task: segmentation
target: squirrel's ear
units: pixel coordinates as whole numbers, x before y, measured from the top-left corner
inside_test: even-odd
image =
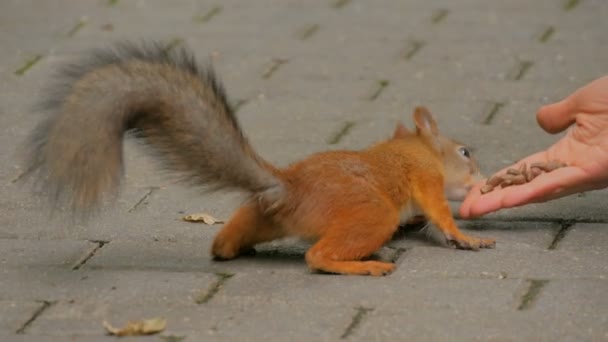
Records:
[[[416,125],[417,131],[420,134],[433,137],[438,135],[439,133],[436,122],[435,121],[431,114],[426,107],[416,107],[413,115],[414,121]]]
[[[398,122],[395,129],[393,136],[393,139],[397,139],[404,138],[412,133],[402,122]]]

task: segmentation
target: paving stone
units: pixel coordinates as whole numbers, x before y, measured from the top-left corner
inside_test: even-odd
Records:
[[[0,338],[2,341],[13,342],[31,342],[59,342],[66,341],[66,336],[57,336],[41,335],[19,334],[4,334],[0,333]],[[86,340],[94,342],[101,341],[107,341],[109,337],[105,336],[86,336]],[[70,336],[68,340],[72,341],[73,340],[78,341],[84,338],[81,336],[74,335]],[[155,337],[149,337],[150,340],[155,339]],[[130,339],[129,337],[125,337],[125,339]]]
[[[184,270],[204,272],[212,270],[209,268],[210,262],[210,241],[204,240],[177,243],[164,241],[155,242],[149,241],[116,241],[109,244],[99,251],[86,265],[87,268],[138,269],[165,270]]]
[[[312,278],[295,282],[286,278],[288,286],[276,287],[279,275],[259,277],[247,277],[248,282],[239,282],[237,278],[227,284],[225,290],[217,298],[218,302],[223,300],[239,299],[239,302],[261,300],[260,296],[276,305],[280,303],[289,303],[298,307],[300,302],[312,303],[321,307],[338,303],[352,306],[350,311],[354,318],[359,308],[371,309],[354,330],[352,337],[358,340],[359,332],[373,330],[373,326],[368,326],[369,322],[367,315],[389,311],[395,315],[428,311],[439,312],[446,310],[458,312],[467,308],[472,312],[489,310],[502,312],[514,310],[517,300],[514,295],[522,283],[517,280],[496,280],[444,279],[435,282],[421,281],[413,278],[405,279],[390,276],[381,280],[370,278],[350,277],[345,280],[334,276],[327,276],[322,279]],[[386,327],[381,327],[382,331],[390,330],[390,326],[399,327],[405,322],[415,322],[412,318]],[[266,289],[261,295],[248,289],[247,284],[254,284],[255,288]],[[406,326],[418,326],[412,323]],[[460,302],[464,297],[467,302]],[[395,329],[403,332],[402,328]],[[270,290],[273,294],[267,294]],[[347,287],[348,291],[343,290]]]
[[[497,309],[504,307],[516,308],[519,300],[513,296],[524,285],[522,280],[517,279],[477,278],[448,278],[428,280],[406,275],[399,271],[385,278],[355,277],[344,277],[332,275],[296,277],[292,275],[271,274],[257,275],[243,275],[237,274],[227,282],[222,292],[215,296],[214,301],[221,303],[232,301],[247,302],[268,301],[274,303],[293,303],[308,302],[320,306],[344,305],[351,308],[362,307],[376,307],[414,309],[422,307],[438,307],[451,306],[458,307],[466,305],[465,299],[470,301],[470,306]],[[489,294],[473,298],[470,294],[483,292]],[[284,279],[287,286],[275,286]],[[348,291],[344,291],[347,285]]]
[[[208,331],[215,320],[209,310],[192,306],[174,305],[167,303],[158,304],[152,303],[139,303],[119,301],[107,302],[101,302],[90,300],[85,300],[81,302],[61,302],[57,303],[47,310],[44,315],[38,318],[35,323],[28,329],[28,333],[35,336],[40,335],[85,337],[102,336],[106,334],[105,330],[102,324],[104,320],[115,326],[121,326],[130,320],[137,320],[161,317],[167,319],[167,333],[183,335],[179,328],[188,325],[196,325],[199,331]],[[208,319],[192,322],[189,316],[204,309]],[[216,317],[226,318],[223,313],[218,312]]]
[[[579,253],[583,255],[593,256],[597,258],[597,263],[604,263],[608,262],[608,252],[605,247],[608,239],[608,231],[605,224],[587,224],[577,223],[567,230],[562,240],[560,240],[556,247],[559,251],[567,251]]]
[[[608,338],[608,314],[605,309],[608,305],[606,294],[608,282],[605,278],[601,280],[586,280],[573,282],[565,280],[551,281],[544,286],[534,304],[526,314],[527,318],[531,321],[536,321],[531,317],[539,317],[538,328],[542,327],[542,331],[547,332],[556,339],[565,340],[602,340]]]
[[[49,301],[71,301],[80,302],[84,300],[103,302],[119,301],[149,303],[172,303],[176,304],[194,302],[197,296],[206,291],[212,283],[216,281],[216,275],[212,273],[171,271],[157,272],[143,268],[139,270],[83,270],[73,271],[69,269],[53,267],[33,267],[28,269],[21,269],[11,268],[3,270],[3,279],[0,283],[2,290],[2,300],[14,299],[36,301],[44,300]]]
[[[248,273],[265,273],[282,272],[302,274],[308,274],[309,272],[304,261],[304,254],[307,246],[298,242],[290,241],[283,242],[279,241],[256,247],[258,252],[255,256],[238,258],[234,260],[220,262],[211,260],[210,251],[211,239],[202,239],[197,241],[193,239],[191,242],[143,241],[118,241],[108,244],[91,258],[85,267],[95,269],[140,269],[227,273],[243,272]]]
[[[0,300],[0,337],[3,334],[12,334],[17,332],[28,320],[39,307],[42,304],[34,301]]]
[[[584,328],[578,326],[572,331],[567,317],[562,316],[553,320],[547,319],[542,314],[537,318],[531,320],[529,315],[480,309],[475,313],[465,307],[458,309],[429,310],[423,309],[414,311],[400,310],[375,310],[369,313],[360,329],[353,334],[352,340],[377,340],[406,338],[421,341],[445,341],[454,340],[485,341],[492,340],[499,341],[522,340],[550,341],[555,340],[605,340],[605,329],[600,325],[606,321],[595,319],[587,320]],[[402,322],[411,322],[422,316],[430,318],[415,324],[405,324]]]
[[[501,222],[497,222],[482,220],[477,221],[457,221],[458,225],[463,232],[468,235],[491,238],[495,239],[498,244],[510,250],[543,250],[549,247],[552,243],[560,227],[557,223],[530,222],[519,222],[515,221]],[[443,236],[436,227],[431,224],[429,228],[421,231],[402,229],[388,245],[394,248],[402,248],[409,249],[419,246],[433,246],[437,247],[444,246],[444,240]]]
[[[70,267],[75,264],[84,257],[98,245],[95,242],[85,241],[63,240],[59,241],[4,239],[0,239],[0,263],[5,267],[14,267],[18,266],[22,267],[33,266],[55,266]]]
[[[468,290],[477,293],[483,293],[483,298],[494,298],[493,304],[487,305],[478,305],[485,302],[473,293],[465,297],[473,301],[469,303],[454,303],[455,296],[450,295],[459,289],[452,285],[449,291],[435,291],[434,301],[440,302],[443,298],[444,304],[432,309],[426,304],[412,307],[410,302],[403,303],[403,308],[389,307],[378,307],[368,313],[353,336],[353,339],[370,339],[405,338],[423,341],[450,340],[602,340],[607,336],[604,296],[606,280],[584,280],[573,282],[569,280],[552,280],[545,285],[535,299],[530,309],[519,310],[521,297],[516,296],[527,288],[521,283],[517,284],[520,288],[509,294],[505,293],[503,299],[510,298],[512,302],[496,297],[496,289],[484,290],[470,280],[463,282]],[[430,319],[414,324],[400,324],[399,322],[417,322],[421,315]],[[488,281],[494,285],[499,284],[504,285],[504,281]],[[451,281],[444,279],[440,283]]]
[[[541,105],[559,100],[605,72],[607,6],[604,0],[486,2],[478,0],[399,1],[267,0],[247,3],[237,0],[219,2],[184,0],[169,3],[161,0],[96,2],[21,0],[0,4],[0,137],[0,213],[0,341],[108,340],[100,323],[107,318],[117,325],[127,320],[162,315],[168,319],[168,330],[161,335],[186,336],[186,340],[300,341],[345,339],[350,340],[607,340],[606,295],[606,190],[495,213],[474,221],[457,221],[468,234],[497,238],[497,249],[474,252],[445,248],[434,230],[401,232],[373,258],[398,261],[396,273],[384,278],[349,277],[313,274],[307,268],[303,257],[309,244],[291,240],[259,245],[257,255],[222,263],[210,260],[209,247],[221,225],[208,226],[180,221],[184,214],[205,212],[227,220],[242,199],[236,194],[209,194],[171,182],[137,143],[125,143],[126,175],[121,194],[97,216],[88,221],[71,220],[62,209],[51,219],[42,199],[33,196],[27,187],[14,182],[24,168],[17,148],[41,117],[31,107],[57,67],[93,47],[106,46],[119,39],[158,39],[191,46],[200,61],[211,61],[224,81],[232,102],[239,105],[237,116],[256,150],[271,163],[283,167],[312,153],[330,149],[360,149],[391,134],[398,119],[411,125],[411,110],[419,104],[431,108],[443,132],[474,147],[483,172],[487,175],[547,146],[560,137],[541,132],[534,115]],[[43,300],[54,302],[19,335],[14,332]],[[204,305],[193,301],[216,287],[217,291]],[[349,133],[333,144],[330,139],[348,123]],[[42,57],[20,75],[15,74],[38,56]],[[497,103],[504,103],[487,123],[488,115]],[[541,284],[536,294],[529,293],[532,282]],[[91,255],[76,271],[71,268]],[[521,62],[532,63],[524,71]],[[527,307],[518,309],[525,297]]]
[[[591,278],[595,279],[608,277],[608,267],[604,264],[598,262],[598,257],[594,255],[582,255],[577,253],[562,251],[536,249],[515,251],[498,243],[496,248],[477,252],[454,250],[438,247],[416,247],[406,253],[400,260],[397,268],[407,276],[434,277],[492,277],[557,279],[580,278]]]
[[[106,318],[116,325],[127,320],[162,315],[167,321],[167,328],[163,335],[185,336],[191,339],[193,334],[199,338],[224,340],[245,339],[243,340],[260,339],[280,340],[291,336],[303,336],[313,333],[322,340],[330,340],[340,334],[342,329],[351,321],[349,308],[323,307],[307,304],[294,311],[292,305],[270,305],[262,302],[242,305],[206,305],[176,306],[169,304],[140,306],[123,303],[114,303],[110,305],[101,305],[95,301],[76,304],[60,303],[53,307],[30,328],[28,333],[33,335],[42,334],[65,336],[98,336],[104,334],[101,322]]]

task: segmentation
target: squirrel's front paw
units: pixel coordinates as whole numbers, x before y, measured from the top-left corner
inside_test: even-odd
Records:
[[[450,236],[446,236],[447,245],[460,249],[477,250],[481,248],[494,248],[496,243],[495,239],[487,239],[471,237],[464,235],[460,236],[462,237],[456,238]]]
[[[211,253],[215,260],[228,260],[236,258],[242,255],[255,255],[256,251],[253,247],[242,247],[237,245],[228,239],[218,236],[214,241],[212,248]]]

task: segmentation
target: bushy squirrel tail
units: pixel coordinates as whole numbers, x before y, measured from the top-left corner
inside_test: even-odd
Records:
[[[210,190],[239,189],[256,197],[269,208],[280,201],[284,191],[279,172],[255,152],[244,135],[230,106],[222,86],[211,69],[199,67],[191,53],[184,47],[169,49],[161,43],[143,44],[121,43],[110,49],[95,50],[79,62],[61,68],[48,100],[41,103],[48,116],[35,130],[28,141],[29,153],[26,166],[29,174],[36,175],[55,201],[63,199],[76,210],[85,212],[96,208],[105,196],[116,193],[123,177],[123,140],[127,132],[153,147],[167,169],[181,175],[183,180]]]

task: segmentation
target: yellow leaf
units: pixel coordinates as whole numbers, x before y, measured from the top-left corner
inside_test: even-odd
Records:
[[[166,320],[162,318],[155,318],[151,319],[136,321],[129,321],[125,326],[121,328],[117,328],[110,325],[107,321],[103,321],[103,327],[107,330],[109,334],[119,336],[126,336],[147,335],[154,334],[163,331],[166,327]]]
[[[193,214],[185,216],[182,218],[184,221],[191,222],[202,222],[208,225],[212,225],[218,223],[224,223],[224,221],[215,218],[209,214],[203,213],[196,213],[198,214]]]

